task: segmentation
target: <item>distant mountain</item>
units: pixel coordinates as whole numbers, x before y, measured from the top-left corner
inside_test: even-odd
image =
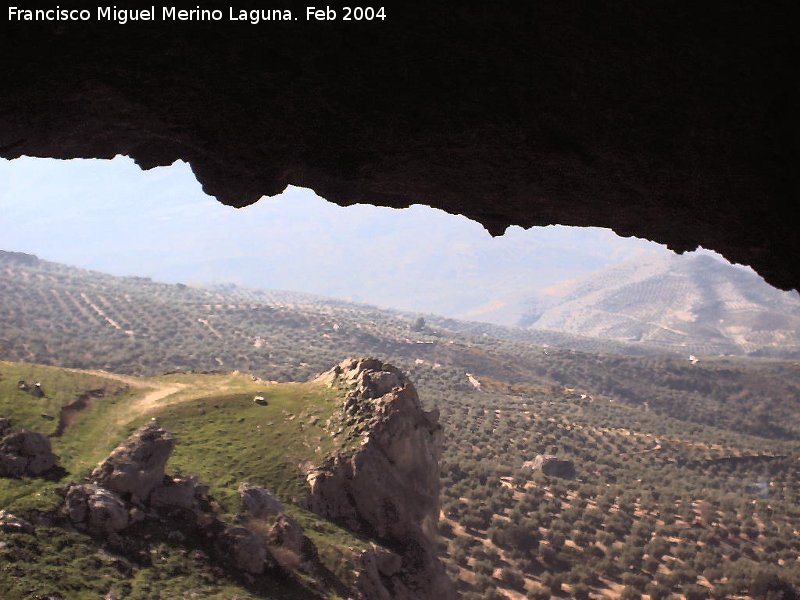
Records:
[[[518,323],[522,327],[557,331],[630,343],[641,343],[707,354],[756,354],[769,355],[800,350],[800,296],[795,292],[782,292],[770,286],[750,269],[732,265],[702,252],[683,255],[647,256],[605,269],[584,278],[550,287],[528,302]]]
[[[608,229],[553,226],[528,229],[512,227],[502,236],[493,238],[476,222],[419,205],[400,210],[358,204],[345,208],[329,203],[307,189],[291,187],[280,195],[237,210],[204,195],[187,163],[142,172],[130,159],[120,157],[111,161],[45,161],[28,158],[0,164],[0,239],[4,248],[31,253],[45,259],[112,274],[146,276],[159,281],[205,284],[233,283],[248,288],[293,290],[392,308],[512,325],[518,320],[520,303],[542,289],[648,253],[668,253],[663,246],[636,238],[621,238]]]

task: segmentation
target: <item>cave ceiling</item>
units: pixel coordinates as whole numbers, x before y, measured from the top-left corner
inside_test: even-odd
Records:
[[[0,99],[0,156],[13,159],[22,155],[59,158],[131,156],[143,169],[187,160],[205,191],[228,205],[243,206],[293,185],[311,188],[328,200],[342,205],[365,203],[395,207],[424,204],[475,219],[496,235],[513,223],[524,227],[552,224],[610,227],[620,235],[649,238],[680,252],[703,246],[754,268],[772,284],[785,289],[800,287],[800,240],[798,229],[798,12],[794,2],[697,2],[621,0],[588,2],[405,2],[386,6],[386,20],[369,22],[305,21],[305,4],[284,2],[300,19],[291,22],[85,23],[3,23]],[[227,11],[231,3],[206,2],[201,5]],[[146,3],[121,2],[118,8],[141,6]],[[79,1],[69,6],[97,8]]]

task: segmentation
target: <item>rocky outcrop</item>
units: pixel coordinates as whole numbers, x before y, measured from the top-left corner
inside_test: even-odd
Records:
[[[72,485],[68,490],[65,500],[66,511],[71,521],[76,524],[85,524],[90,530],[107,534],[114,534],[125,529],[130,524],[129,509],[124,501],[115,493],[109,490],[93,484]]]
[[[246,527],[237,526],[227,528],[220,537],[219,543],[229,552],[228,559],[233,566],[239,570],[252,575],[262,574],[265,569],[268,554],[265,542],[257,533]]]
[[[267,541],[271,548],[279,548],[291,552],[296,556],[300,558],[305,540],[305,535],[302,526],[293,518],[283,512],[276,516],[274,523],[267,534]]]
[[[165,474],[166,464],[176,443],[174,436],[153,421],[137,430],[114,450],[92,473],[87,482],[72,484],[67,490],[65,497],[65,511],[73,524],[97,533],[114,534],[145,518],[146,513],[142,509],[153,511],[177,509],[197,514],[209,488],[202,484],[196,477],[174,478]]]
[[[153,421],[138,430],[125,442],[116,448],[107,459],[100,464],[91,474],[91,480],[101,486],[122,495],[145,502],[153,490],[163,482],[166,463],[175,446],[175,439],[173,435],[162,428]]]
[[[522,467],[536,471],[540,471],[545,475],[571,479],[575,477],[576,473],[573,461],[558,458],[551,455],[538,455],[531,461],[526,461]]]
[[[283,505],[268,489],[245,482],[239,485],[240,496],[242,501],[243,511],[240,515],[240,520],[255,527],[263,533],[261,539],[266,545],[269,554],[274,561],[287,570],[293,570],[302,564],[305,553],[304,549],[308,540],[302,527],[295,519],[286,513]],[[233,557],[237,554],[235,548],[231,548]]]
[[[165,474],[166,464],[176,443],[174,436],[153,421],[135,432],[115,449],[93,472],[87,482],[71,484],[66,491],[63,511],[73,525],[119,543],[123,532],[137,523],[148,520],[175,527],[180,522],[186,531],[201,535],[213,542],[220,559],[233,568],[249,575],[261,575],[269,566],[300,565],[306,540],[303,529],[297,521],[285,514],[283,505],[269,490],[243,482],[239,489],[245,510],[233,524],[223,522],[211,507],[208,496],[209,488],[194,476],[174,477]],[[174,528],[170,533],[174,539],[185,539],[185,534]]]
[[[2,419],[0,423],[0,451],[0,476],[10,477],[33,476],[42,475],[56,466],[59,458],[53,453],[49,439],[41,433],[25,430],[11,432],[10,422],[6,419]]]
[[[35,531],[34,527],[29,522],[10,513],[4,510],[0,510],[0,532],[7,533],[16,533],[33,534]]]
[[[311,510],[352,530],[373,536],[395,551],[401,562],[394,570],[392,561],[378,560],[363,555],[360,559],[364,566],[358,578],[358,584],[365,598],[424,599],[429,598],[446,599],[453,595],[452,588],[436,555],[435,535],[439,512],[439,461],[442,444],[442,433],[437,413],[423,411],[415,387],[398,368],[375,359],[349,359],[318,377],[318,382],[342,389],[345,394],[344,406],[328,423],[343,448],[323,464],[308,473]]]
[[[244,507],[247,513],[253,517],[261,519],[277,515],[284,512],[284,508],[281,502],[267,489],[244,482],[242,482],[238,490]]]

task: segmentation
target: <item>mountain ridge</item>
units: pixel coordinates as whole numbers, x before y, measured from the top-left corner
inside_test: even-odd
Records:
[[[728,264],[702,253],[694,253],[684,256],[649,257],[640,261],[629,261],[586,277],[536,298],[518,323],[528,329],[546,329],[624,342],[652,343],[671,348],[708,347],[709,353],[726,354],[760,354],[776,348],[800,347],[800,299],[797,294],[775,290],[749,269]]]

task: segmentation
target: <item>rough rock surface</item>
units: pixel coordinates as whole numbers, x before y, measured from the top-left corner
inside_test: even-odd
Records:
[[[549,455],[538,455],[531,461],[526,461],[522,466],[535,471],[539,470],[545,475],[571,479],[575,477],[576,473],[574,464],[571,460],[560,459],[555,456]]]
[[[59,458],[53,453],[49,439],[41,433],[25,430],[7,434],[0,441],[0,476],[10,476],[17,477],[25,475],[36,476],[40,475],[55,467]],[[3,425],[8,432],[8,422]]]
[[[175,437],[152,421],[136,431],[113,451],[92,473],[88,482],[71,485],[65,494],[65,511],[72,523],[100,533],[113,534],[145,519],[146,515],[139,507],[151,509],[181,509],[185,511],[197,511],[201,500],[206,498],[209,489],[195,477],[174,478],[165,474],[165,467],[175,444]]]
[[[93,484],[79,484],[70,486],[66,494],[65,503],[66,512],[73,523],[87,526],[90,530],[107,534],[113,534],[123,530],[129,525],[129,510],[124,501],[114,492]]]
[[[267,543],[272,547],[279,547],[290,551],[300,557],[303,548],[305,537],[303,528],[295,519],[284,513],[278,515],[267,536]]]
[[[193,476],[182,478],[173,478],[166,475],[160,484],[152,490],[149,498],[149,502],[152,507],[174,507],[188,510],[196,507],[198,498],[206,496],[208,492],[209,488],[200,482],[197,477]]]
[[[238,489],[240,495],[245,509],[252,517],[261,519],[277,515],[284,512],[284,508],[281,502],[267,489],[246,482],[242,482]]]
[[[163,482],[166,463],[175,445],[175,439],[173,435],[162,428],[153,421],[139,429],[127,440],[113,451],[109,457],[92,472],[91,480],[101,486],[117,493],[124,497],[128,496],[142,501],[146,500],[155,487]]]
[[[263,539],[254,532],[246,527],[237,526],[226,529],[220,538],[220,542],[229,552],[228,558],[234,567],[249,574],[256,575],[264,571],[268,555],[266,545]]]
[[[400,568],[390,576],[371,566],[374,559],[362,557],[366,569],[358,581],[366,598],[424,599],[429,598],[445,599],[453,596],[452,588],[437,557],[435,537],[439,511],[439,459],[441,454],[442,434],[437,414],[424,412],[415,389],[405,375],[393,366],[374,359],[348,359],[319,377],[316,381],[344,389],[347,394],[340,415],[334,417],[331,427],[341,431],[343,450],[320,467],[309,472],[310,508],[316,513],[341,523],[349,529],[373,535],[395,549],[402,560]]]
[[[283,513],[283,505],[267,490],[244,483],[239,487],[250,518],[277,517],[266,532],[248,527],[227,525],[207,506],[209,488],[194,477],[172,477],[165,474],[165,467],[176,442],[173,435],[152,422],[135,432],[121,444],[93,472],[88,482],[70,484],[65,495],[64,511],[71,522],[77,527],[118,540],[120,532],[137,523],[154,518],[164,526],[182,523],[184,527],[213,539],[220,553],[220,558],[235,568],[251,575],[262,574],[268,565],[275,564],[267,545],[288,549],[299,557],[305,541],[303,529],[295,520]],[[170,532],[171,539],[178,541],[186,538],[182,532],[176,529]]]
[[[20,533],[33,534],[35,530],[33,526],[29,522],[10,513],[4,510],[0,510],[0,532],[11,533]]]
[[[289,184],[312,188],[330,201],[371,203],[400,207],[419,202],[476,219],[498,234],[510,223],[527,227],[554,223],[610,227],[621,234],[650,238],[682,251],[704,246],[751,266],[776,286],[800,287],[800,241],[792,213],[798,193],[798,88],[795,56],[799,4],[789,1],[724,3],[611,1],[581,3],[546,0],[514,4],[405,1],[387,5],[387,20],[356,23],[302,22],[302,36],[290,22],[244,27],[239,23],[195,22],[185,27],[158,21],[115,27],[107,23],[8,23],[0,40],[4,69],[0,97],[0,156],[105,157],[129,155],[145,168],[187,160],[206,192],[238,207],[281,191]],[[303,20],[306,4],[289,0],[282,3]],[[179,1],[178,8],[195,8],[196,1]],[[202,6],[228,10],[220,0]]]

